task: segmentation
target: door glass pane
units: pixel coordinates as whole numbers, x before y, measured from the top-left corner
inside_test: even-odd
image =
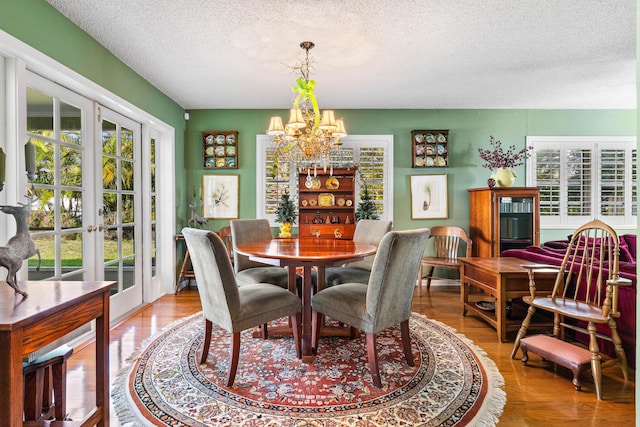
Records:
[[[104,231],[104,260],[106,264],[114,260],[117,260],[119,255],[118,246],[118,240],[117,238],[118,234],[117,229],[113,228],[109,228]]]
[[[61,113],[60,124],[60,128],[61,140],[65,142],[81,145],[82,143],[82,117],[80,109],[64,102],[60,102],[60,109]]]
[[[40,184],[55,185],[55,147],[53,143],[38,139],[30,139],[36,149],[36,177],[33,184]]]
[[[116,126],[114,123],[104,120],[102,124],[102,149],[103,153],[110,154],[114,155],[117,154],[117,141]]]
[[[103,156],[102,159],[102,164],[103,168],[102,173],[103,188],[110,190],[117,190],[117,178],[118,176],[116,159],[111,157]]]
[[[122,242],[122,257],[130,257],[135,254],[134,229],[132,225],[128,227],[122,227],[122,234],[123,237]]]
[[[61,149],[61,166],[60,171],[61,181],[61,185],[66,186],[82,187],[82,150],[74,148],[62,146]]]
[[[122,143],[121,152],[121,156],[129,159],[133,159],[133,151],[134,147],[133,142],[133,131],[130,130],[123,127],[121,133],[121,145]]]
[[[64,274],[82,267],[82,259],[83,247],[82,232],[76,233],[66,233],[61,236],[62,270],[62,274]]]
[[[61,225],[62,229],[77,228],[82,228],[82,193],[78,191],[63,190],[61,193],[60,203],[61,221]]]
[[[113,193],[103,193],[103,205],[102,207],[103,211],[104,225],[109,226],[115,224],[117,221],[118,208],[117,203],[117,194]]]
[[[135,217],[134,216],[134,195],[122,195],[122,223],[130,223],[134,222]]]
[[[53,130],[54,105],[54,101],[52,97],[32,88],[28,87],[26,92],[27,112],[27,130],[32,133],[42,135],[52,136]]]
[[[37,270],[38,264],[38,257],[34,256],[28,260],[29,272],[29,280],[45,280],[54,276],[55,258],[55,237],[51,235],[35,235],[31,234],[31,239],[40,252],[41,261],[39,270]]]
[[[121,175],[122,189],[126,191],[134,191],[134,163],[131,161],[122,160],[121,164],[122,168],[121,169]]]

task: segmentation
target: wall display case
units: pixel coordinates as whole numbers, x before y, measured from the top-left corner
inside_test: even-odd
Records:
[[[484,257],[499,257],[504,250],[510,249],[525,248],[532,245],[540,246],[539,189],[534,187],[495,187],[493,188],[477,188],[468,190],[470,199],[470,236],[473,242],[473,256]]]
[[[412,158],[412,168],[445,167],[449,166],[449,130],[415,130],[411,132]]]
[[[355,229],[355,168],[334,168],[332,172],[328,169],[316,169],[315,174],[313,169],[303,169],[298,176],[299,191],[298,210],[299,214],[298,223],[300,237],[340,238],[352,240]]]
[[[238,131],[217,131],[213,130],[202,132],[203,166],[208,169],[238,169]]]

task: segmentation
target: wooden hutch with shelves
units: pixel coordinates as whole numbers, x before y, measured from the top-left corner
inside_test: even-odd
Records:
[[[539,189],[534,187],[489,187],[468,189],[470,206],[470,237],[473,242],[472,250],[475,257],[499,257],[502,252],[508,249],[525,248],[532,245],[540,246],[540,236]]]
[[[347,239],[352,239],[355,231],[355,176],[356,170],[352,168],[334,168],[332,172],[328,169],[318,168],[315,174],[313,170],[303,169],[298,175],[299,194],[298,203],[298,233],[300,237],[340,238]]]

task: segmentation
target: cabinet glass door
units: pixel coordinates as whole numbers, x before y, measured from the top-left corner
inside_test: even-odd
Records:
[[[505,250],[512,249],[525,248],[534,244],[534,199],[531,197],[499,197],[500,235],[500,253]]]

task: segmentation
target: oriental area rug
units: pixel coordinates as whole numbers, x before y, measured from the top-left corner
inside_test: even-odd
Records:
[[[399,326],[378,334],[378,352],[383,388],[379,390],[371,384],[364,336],[353,339],[342,337],[322,337],[313,363],[307,364],[296,358],[291,337],[253,338],[253,331],[243,331],[238,371],[233,388],[224,387],[229,357],[230,334],[214,325],[207,364],[198,363],[204,328],[202,312],[175,322],[145,343],[142,350],[129,359],[130,365],[116,377],[111,392],[119,423],[124,426],[361,426],[491,426],[496,425],[506,402],[503,377],[485,353],[465,337],[446,325],[415,313],[409,319],[415,365],[409,368],[403,356]]]

